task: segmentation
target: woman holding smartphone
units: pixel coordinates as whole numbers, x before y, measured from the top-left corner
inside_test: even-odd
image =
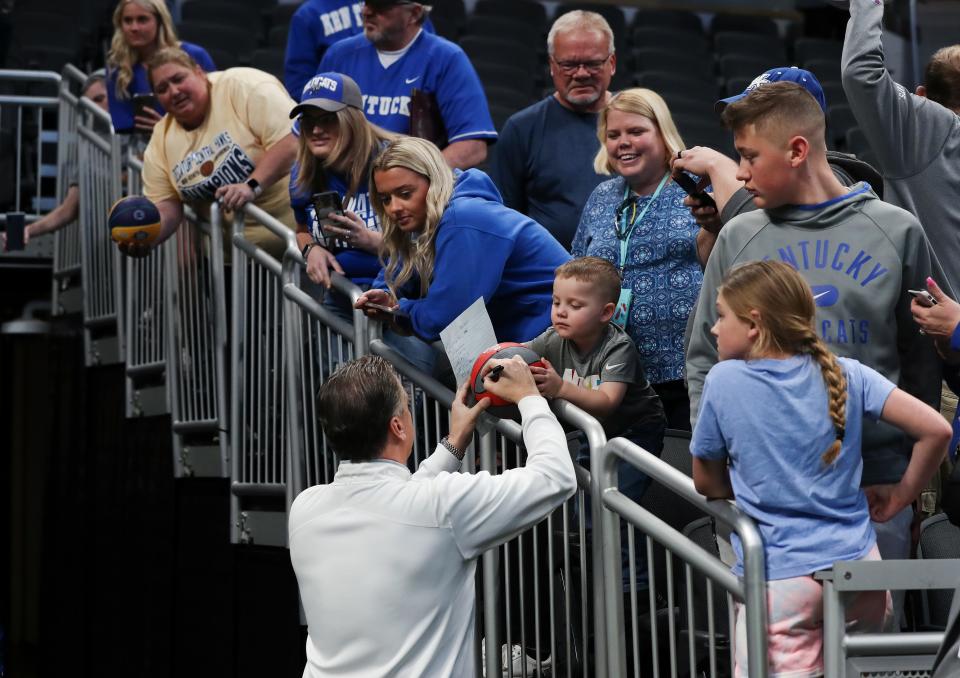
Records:
[[[432,371],[431,352],[417,350],[438,339],[440,332],[480,297],[484,299],[498,341],[522,342],[537,336],[550,325],[554,271],[571,257],[560,244],[542,225],[503,204],[501,196],[489,177],[480,170],[451,170],[438,148],[427,140],[403,136],[389,145],[374,161],[371,176],[371,200],[383,229],[382,257],[385,267],[373,285],[355,304],[372,317],[391,321],[393,328],[410,342],[393,346],[421,370]],[[388,307],[396,312],[389,315],[377,307]],[[394,335],[385,335],[385,342],[390,344]]]
[[[145,64],[157,50],[168,47],[180,47],[206,72],[216,71],[213,60],[203,48],[192,43],[179,41],[168,8],[163,0],[120,0],[113,14],[114,31],[107,62],[107,91],[109,108],[114,128],[118,132],[128,133],[137,130],[150,132],[165,112],[153,96]]]
[[[297,240],[305,259],[307,275],[314,283],[330,289],[330,270],[340,273],[366,289],[377,276],[380,266],[377,255],[381,240],[379,223],[370,203],[368,185],[369,168],[379,151],[397,136],[368,122],[362,111],[362,95],[355,81],[345,75],[330,72],[316,75],[305,84],[300,103],[289,113],[300,129],[297,158],[290,179],[290,198],[297,224]],[[328,299],[333,306],[349,314],[349,303],[339,295]]]

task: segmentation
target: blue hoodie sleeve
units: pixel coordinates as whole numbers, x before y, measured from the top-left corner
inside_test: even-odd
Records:
[[[327,45],[315,35],[311,27],[321,23],[315,19],[310,3],[305,3],[295,13],[290,21],[284,64],[284,84],[290,95],[296,102],[300,101],[303,88],[308,80],[318,72],[318,67]]]
[[[437,237],[433,280],[424,299],[400,299],[400,309],[409,316],[412,328],[416,335],[427,341],[436,341],[441,331],[480,296],[488,304],[498,288],[507,261],[514,247],[511,240],[455,223],[457,209],[449,208],[445,217],[451,217],[448,223],[441,224]]]

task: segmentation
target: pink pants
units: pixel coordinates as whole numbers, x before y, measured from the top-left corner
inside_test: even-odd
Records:
[[[823,599],[822,584],[809,575],[772,581],[767,583],[769,678],[812,678],[823,675]],[[891,609],[891,598],[887,591],[859,593],[846,603],[847,630],[857,632],[881,632]],[[735,674],[737,678],[746,676],[747,657],[746,630],[742,604],[738,604],[736,611],[736,659]],[[875,546],[863,560],[880,560],[879,550]]]

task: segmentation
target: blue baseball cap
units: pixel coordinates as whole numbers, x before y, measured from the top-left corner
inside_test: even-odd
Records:
[[[742,93],[719,100],[715,105],[715,110],[718,114],[729,104],[741,100],[757,88],[769,83],[778,82],[792,82],[802,85],[815,99],[826,114],[827,106],[825,96],[822,87],[812,72],[796,67],[790,67],[779,67],[768,70],[753,80]]]
[[[309,80],[304,87],[301,98],[301,103],[294,107],[290,113],[290,118],[296,117],[312,106],[330,112],[335,112],[349,106],[362,110],[363,102],[361,91],[356,82],[348,76],[334,72],[319,73]]]

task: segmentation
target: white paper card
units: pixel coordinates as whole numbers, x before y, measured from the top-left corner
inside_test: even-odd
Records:
[[[469,380],[473,365],[477,357],[484,351],[497,343],[496,336],[482,297],[480,297],[439,333],[440,337],[457,381],[458,386]]]

